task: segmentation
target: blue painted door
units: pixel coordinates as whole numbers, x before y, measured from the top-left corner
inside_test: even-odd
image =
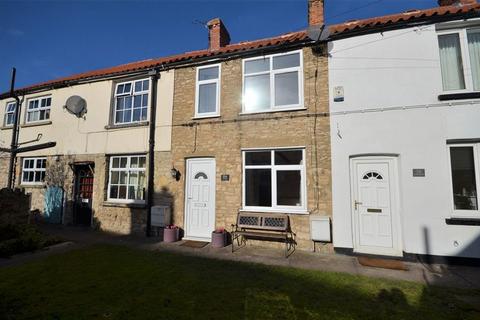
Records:
[[[45,213],[44,211],[46,221],[50,223],[56,223],[58,224],[62,222],[63,200],[63,189],[59,187],[55,186],[50,186],[46,189],[45,198]]]

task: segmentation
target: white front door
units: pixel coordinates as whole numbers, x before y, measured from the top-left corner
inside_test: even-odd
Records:
[[[399,213],[396,206],[397,200],[396,159],[387,157],[371,157],[367,158],[358,158],[352,159],[352,193],[353,197],[352,202],[353,211],[354,250],[357,252],[372,254],[401,256],[402,252],[399,236],[400,228],[399,217]]]
[[[211,234],[215,227],[215,180],[216,174],[215,163],[215,159],[207,158],[199,158],[195,159],[187,159],[186,189],[185,231],[185,239],[196,240],[202,240],[211,241]]]

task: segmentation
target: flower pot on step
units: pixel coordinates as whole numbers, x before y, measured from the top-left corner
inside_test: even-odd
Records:
[[[179,228],[165,228],[164,230],[163,241],[168,243],[175,242],[179,240]]]
[[[211,246],[217,248],[221,248],[226,246],[227,240],[227,233],[225,232],[219,232],[215,231],[213,232],[212,233],[212,237]]]

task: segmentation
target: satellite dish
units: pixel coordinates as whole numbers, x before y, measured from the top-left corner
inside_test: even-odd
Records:
[[[75,115],[80,118],[81,117],[86,113],[87,109],[87,105],[86,100],[79,96],[75,95],[68,98],[64,107],[71,113]]]
[[[328,38],[330,34],[329,29],[327,26],[323,25],[314,25],[308,27],[307,34],[310,39],[316,42],[319,41],[326,41]]]
[[[322,30],[323,25],[312,25],[314,26],[309,26],[307,32],[308,37],[315,42],[319,40]]]

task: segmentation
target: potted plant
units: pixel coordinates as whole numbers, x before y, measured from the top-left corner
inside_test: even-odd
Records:
[[[221,248],[226,246],[227,242],[227,233],[224,228],[217,228],[216,230],[212,232],[212,237],[211,246],[217,248]]]
[[[177,226],[173,225],[167,225],[164,230],[163,241],[168,243],[175,242],[179,240],[179,229]]]

